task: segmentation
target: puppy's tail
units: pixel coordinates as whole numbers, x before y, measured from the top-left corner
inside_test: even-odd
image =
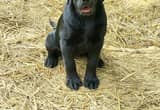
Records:
[[[49,22],[53,29],[54,29],[55,31],[56,27],[57,24],[49,18]]]

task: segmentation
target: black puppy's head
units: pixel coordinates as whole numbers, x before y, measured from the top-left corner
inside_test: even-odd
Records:
[[[75,10],[79,15],[84,16],[89,16],[93,15],[96,11],[97,2],[100,1],[101,2],[104,0],[67,0],[69,3],[69,1],[72,2],[72,6],[73,5]]]

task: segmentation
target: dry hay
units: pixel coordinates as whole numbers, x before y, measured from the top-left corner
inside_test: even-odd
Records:
[[[61,58],[59,64],[56,68],[52,69],[45,68],[43,65],[44,60],[46,56],[46,52],[44,46],[44,41],[48,32],[52,30],[48,22],[49,17],[52,17],[52,19],[57,20],[63,9],[63,0],[1,0],[0,3],[0,110],[160,110],[160,47],[160,0],[134,0],[134,2],[131,0],[105,0],[105,6],[108,16],[108,29],[102,54],[102,57],[105,59],[106,65],[103,69],[97,69],[98,76],[101,82],[100,87],[96,90],[89,90],[83,87],[81,87],[79,91],[72,91],[65,86],[65,74]],[[77,68],[82,79],[84,77],[85,65],[86,63],[84,59],[77,59]]]

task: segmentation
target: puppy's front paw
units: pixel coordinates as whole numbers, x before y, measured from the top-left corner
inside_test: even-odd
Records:
[[[53,67],[57,66],[58,62],[58,58],[51,57],[47,57],[46,61],[45,59],[45,64],[44,65],[49,68],[55,68]]]
[[[67,78],[67,82],[66,85],[70,88],[74,90],[78,90],[81,85],[82,87],[82,83],[79,77],[77,76],[73,76],[75,77],[71,77]]]
[[[99,80],[96,75],[87,74],[84,79],[84,86],[90,89],[94,89],[98,88],[99,84]]]

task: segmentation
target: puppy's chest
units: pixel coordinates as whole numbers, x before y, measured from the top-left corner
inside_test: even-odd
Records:
[[[77,41],[76,40],[72,46],[71,44],[73,51],[73,53],[78,54],[82,54],[87,52],[90,46],[90,42],[89,44],[88,39],[83,36],[79,36],[81,37],[81,40]]]
[[[70,37],[67,41],[69,46],[72,47],[74,53],[77,54],[81,54],[85,53],[91,48],[95,45],[97,44],[93,41],[97,41],[96,42],[98,41],[94,39],[97,38],[93,35],[95,34],[93,30],[91,31],[87,30],[89,31],[76,31],[72,33]]]
[[[93,27],[95,26],[91,26],[89,27],[85,27],[75,30],[73,30],[70,34],[70,36],[67,42],[71,45],[78,46],[86,46],[87,45],[88,46],[90,44],[94,43],[94,44],[99,40],[97,34],[99,33],[97,33],[95,28]]]
[[[91,45],[92,44],[92,40],[95,39],[94,32],[87,30],[88,31],[84,30],[86,31],[82,30],[77,31],[72,32],[72,34],[71,34],[69,39],[67,40],[68,44],[78,48],[79,47],[86,47],[90,44]]]

